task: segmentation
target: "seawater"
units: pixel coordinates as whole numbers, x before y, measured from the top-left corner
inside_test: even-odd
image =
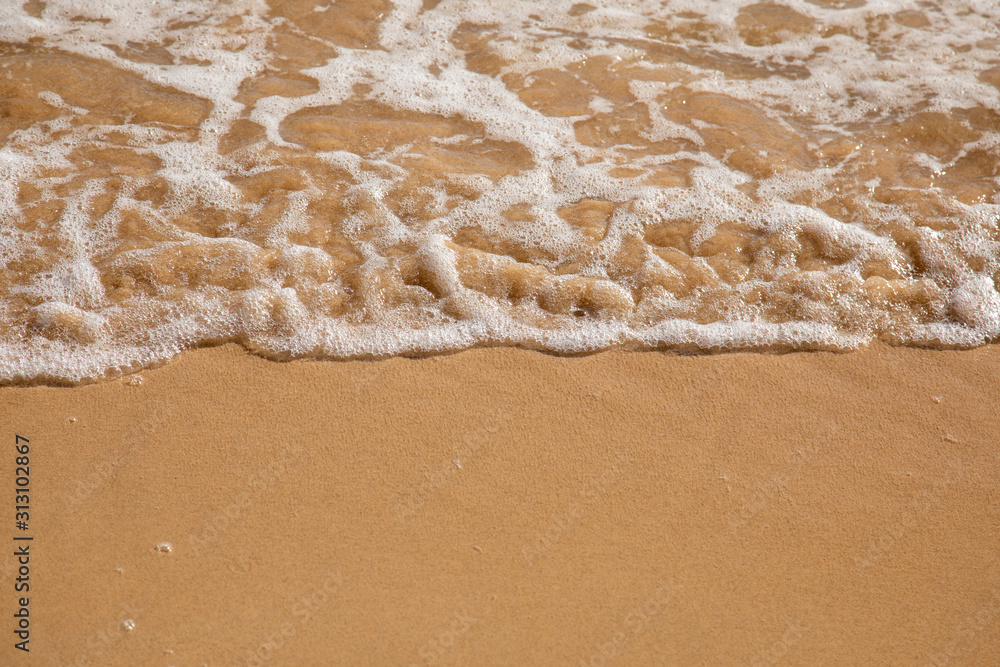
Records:
[[[0,12],[0,381],[80,381],[131,371],[200,345],[234,341],[269,357],[359,358],[511,344],[571,354],[620,346],[698,351],[855,349],[879,340],[898,345],[972,347],[1000,337],[1000,5],[991,1],[822,0],[773,2],[448,0],[8,0]]]

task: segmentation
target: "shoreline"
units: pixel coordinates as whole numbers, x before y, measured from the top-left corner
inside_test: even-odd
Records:
[[[419,361],[485,351],[508,350],[566,360],[579,359],[610,354],[650,354],[681,358],[709,358],[742,355],[760,356],[765,358],[801,355],[845,355],[886,353],[893,350],[909,350],[921,352],[969,353],[982,349],[1000,348],[1000,341],[982,343],[970,346],[915,343],[895,344],[880,340],[874,340],[855,348],[822,347],[798,348],[781,344],[730,348],[669,345],[657,347],[645,347],[626,344],[573,352],[561,351],[521,344],[487,343],[438,351],[420,351],[337,357],[317,355],[292,356],[288,353],[271,354],[264,350],[233,341],[203,343],[183,350],[170,357],[154,361],[133,370],[111,369],[105,374],[76,381],[52,376],[27,380],[0,380],[0,390],[41,387],[69,389],[121,381],[169,366],[187,355],[219,349],[239,350],[248,356],[276,364],[315,363],[322,364],[385,363],[395,359]]]
[[[32,578],[30,660],[36,664],[429,664],[552,664],[889,662],[975,664],[988,662],[1000,646],[1000,512],[997,508],[1000,345],[957,351],[878,346],[857,352],[684,354],[634,350],[561,357],[517,348],[481,348],[444,355],[367,361],[270,361],[229,344],[189,351],[157,368],[78,387],[0,387],[0,414],[11,443],[18,433],[32,442]],[[13,619],[12,557],[3,558],[0,617]],[[29,664],[10,642],[0,649],[5,664]],[[0,460],[0,475],[13,481],[13,451]]]

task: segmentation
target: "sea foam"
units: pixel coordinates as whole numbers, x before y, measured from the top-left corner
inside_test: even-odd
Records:
[[[0,381],[85,381],[141,368],[196,346],[234,340],[266,356],[351,358],[449,351],[480,345],[518,345],[570,354],[623,346],[699,351],[854,349],[879,340],[902,346],[971,347],[1000,337],[1000,11],[993,2],[946,1],[933,5],[895,0],[539,2],[233,0],[229,2],[34,0],[0,6],[0,259]]]

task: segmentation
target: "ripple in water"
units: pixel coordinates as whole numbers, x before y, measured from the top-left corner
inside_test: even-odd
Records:
[[[763,349],[852,349],[877,339],[894,344],[969,347],[1000,337],[1000,11],[993,2],[822,0],[803,2],[615,1],[611,2],[403,0],[172,2],[33,0],[0,6],[0,380],[77,381],[138,369],[199,344],[233,340],[269,357],[366,357],[504,343],[570,353],[619,346],[700,350]]]

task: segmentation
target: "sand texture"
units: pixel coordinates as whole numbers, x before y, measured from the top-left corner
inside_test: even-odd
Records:
[[[31,656],[14,650],[15,564],[9,548],[2,559],[0,663],[7,665],[770,664],[990,664],[1000,652],[1000,507],[997,503],[1000,347],[959,352],[879,348],[848,354],[678,356],[659,353],[612,352],[570,359],[515,349],[475,350],[442,357],[371,362],[270,362],[226,346],[187,353],[166,366],[93,386],[0,388],[0,420],[6,433],[0,468],[5,489],[3,539],[13,545],[14,434],[31,439]]]

